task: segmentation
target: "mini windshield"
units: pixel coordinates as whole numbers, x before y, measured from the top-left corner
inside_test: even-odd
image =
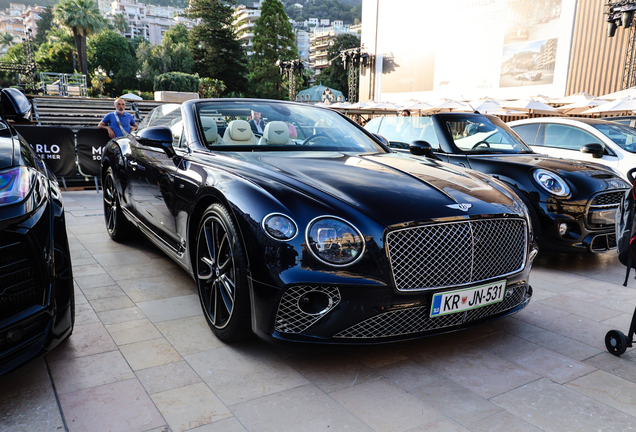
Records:
[[[357,126],[334,111],[306,105],[254,100],[202,102],[196,105],[196,115],[203,133],[202,142],[205,147],[214,151],[346,151],[365,152],[385,152],[385,150]]]
[[[532,153],[532,150],[510,129],[499,118],[454,115],[445,117],[444,122],[456,146],[462,151],[466,153],[476,154],[489,153]]]
[[[591,124],[595,128],[623,149],[632,153],[636,153],[636,129],[620,124]]]

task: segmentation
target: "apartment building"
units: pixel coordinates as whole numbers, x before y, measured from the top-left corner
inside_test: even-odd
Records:
[[[243,46],[248,56],[253,55],[253,49],[254,28],[256,20],[260,18],[261,12],[258,2],[253,6],[249,6],[241,5],[236,8],[233,14],[233,24],[236,31],[237,37]]]
[[[167,6],[160,6],[142,3],[134,0],[114,0],[110,5],[109,18],[122,13],[126,18],[128,22],[128,28],[122,35],[129,39],[139,36],[144,38],[154,45],[160,44],[164,33],[177,24],[183,24],[190,29],[195,25],[194,21],[185,18],[179,15],[184,12],[184,9]]]
[[[318,75],[320,71],[329,65],[328,56],[328,50],[334,43],[337,37],[344,34],[360,34],[360,26],[345,26],[342,21],[336,20],[331,25],[324,27],[314,27],[313,32],[310,37],[309,60],[310,69],[314,71]]]

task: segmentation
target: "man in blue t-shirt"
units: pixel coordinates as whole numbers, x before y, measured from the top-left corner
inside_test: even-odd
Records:
[[[115,112],[108,113],[100,122],[98,128],[107,130],[110,138],[121,137],[128,134],[137,129],[138,126],[135,121],[133,116],[130,114],[125,112],[126,102],[122,99],[118,99],[114,101]],[[121,132],[123,127],[125,134]]]

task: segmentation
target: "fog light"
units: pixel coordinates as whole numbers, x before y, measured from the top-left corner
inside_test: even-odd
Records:
[[[563,236],[566,234],[567,230],[567,224],[565,223],[560,223],[558,226],[558,231],[561,236]]]
[[[299,308],[305,313],[311,315],[320,315],[325,313],[330,310],[333,304],[332,298],[324,292],[310,291],[299,297],[298,304]]]

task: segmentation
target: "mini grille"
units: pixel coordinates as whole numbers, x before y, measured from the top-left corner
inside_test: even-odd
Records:
[[[334,338],[374,338],[404,335],[459,325],[500,313],[520,305],[526,299],[527,285],[508,288],[504,300],[500,302],[464,312],[445,315],[431,318],[428,313],[428,307],[419,307],[397,310],[379,314],[355,325],[335,335]]]
[[[36,269],[34,260],[30,253],[30,248],[27,243],[16,241],[3,241],[0,245],[0,320],[34,305],[43,305],[44,297],[44,288]]]
[[[624,195],[624,192],[613,192],[609,193],[606,193],[598,195],[592,200],[591,206],[619,205]]]
[[[319,320],[335,307],[340,302],[341,298],[338,288],[334,287],[320,287],[298,286],[287,289],[280,302],[277,314],[275,325],[276,331],[287,333],[300,333],[304,331]],[[330,297],[331,303],[328,309],[317,315],[309,314],[304,312],[299,308],[298,303],[300,297],[312,291],[323,293]]]
[[[421,290],[468,284],[510,274],[521,270],[524,266],[526,246],[526,223],[520,219],[491,219],[485,220],[461,222],[422,226],[390,232],[387,238],[391,264],[397,289],[403,291]]]

